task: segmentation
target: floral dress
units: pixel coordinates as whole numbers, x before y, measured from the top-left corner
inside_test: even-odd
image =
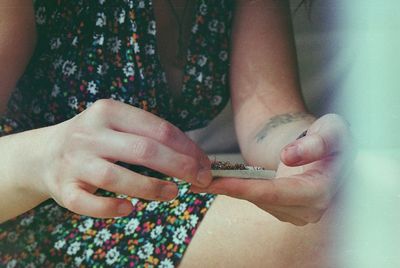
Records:
[[[157,53],[156,30],[152,1],[126,0],[35,0],[34,4],[38,34],[38,43],[32,59],[9,102],[6,116],[0,118],[0,136],[59,123],[73,117],[87,108],[98,99],[112,98],[146,110],[166,119],[185,131],[203,127],[223,109],[229,98],[227,75],[229,67],[229,45],[233,0],[197,0],[195,16],[191,31],[184,71],[182,94],[179,98],[173,98],[166,82],[166,76]],[[99,219],[74,214],[50,200],[23,214],[0,225],[0,266],[9,267],[174,267],[178,265],[199,224],[213,200],[214,195],[190,193],[188,184],[173,178],[162,178],[176,181],[179,187],[179,197],[169,202],[149,201],[118,195],[131,201],[135,209],[127,217]],[[116,194],[100,190],[99,194],[111,196]]]

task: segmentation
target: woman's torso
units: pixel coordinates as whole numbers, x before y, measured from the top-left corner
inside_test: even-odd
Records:
[[[96,100],[102,98],[113,98],[154,113],[169,120],[185,130],[195,129],[205,125],[222,110],[228,99],[227,73],[229,68],[228,59],[231,1],[196,1],[195,16],[187,52],[186,64],[183,68],[182,91],[174,96],[168,88],[165,71],[160,62],[156,36],[157,28],[151,1],[115,0],[78,0],[74,1],[60,0],[35,0],[38,44],[34,55],[9,103],[7,115],[0,118],[0,136],[32,128],[55,124],[71,118],[88,107]],[[137,265],[171,267],[179,263],[198,225],[214,198],[212,195],[197,195],[190,192],[187,184],[176,181],[179,185],[179,195],[172,202],[152,202],[131,198],[134,209],[128,217],[109,219],[96,219],[71,213],[50,200],[23,215],[0,225],[0,263],[6,265],[49,267],[111,265],[115,267],[124,267]],[[106,197],[113,194],[105,192]]]
[[[185,64],[180,69],[168,63],[169,52],[176,44],[176,31],[171,31],[175,22],[164,4],[155,8],[157,19],[151,1],[134,1],[130,0],[110,1],[98,0],[78,1],[35,1],[38,35],[38,44],[34,55],[11,100],[8,116],[13,118],[26,128],[55,124],[68,119],[87,108],[96,100],[102,98],[112,98],[125,102],[154,113],[172,122],[184,130],[196,129],[204,126],[223,109],[229,97],[227,78],[229,66],[229,40],[231,16],[231,1],[220,1],[213,3],[206,1],[195,1],[191,7],[194,16],[192,25],[184,29],[191,31],[188,37]],[[158,20],[162,25],[158,33]]]

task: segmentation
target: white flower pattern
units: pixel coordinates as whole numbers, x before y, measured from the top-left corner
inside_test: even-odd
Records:
[[[106,63],[102,63],[104,64],[100,64],[97,68],[97,73],[102,76],[105,76],[103,75],[107,74],[108,68],[109,70],[109,65]]]
[[[78,226],[78,230],[81,232],[85,232],[89,229],[92,228],[94,222],[92,218],[89,218],[85,220],[82,224]]]
[[[118,259],[120,255],[120,252],[115,248],[113,248],[107,252],[106,257],[106,263],[109,265],[113,265]]]
[[[63,5],[43,4],[45,0],[35,0],[35,13],[39,36],[43,52],[33,56],[33,65],[21,82],[21,92],[28,92],[33,100],[17,99],[26,102],[33,121],[41,125],[57,124],[70,118],[88,108],[99,98],[111,98],[139,107],[146,107],[151,112],[167,113],[170,108],[176,110],[174,118],[182,129],[199,127],[217,114],[228,97],[227,88],[222,86],[226,81],[228,66],[228,34],[220,35],[228,26],[230,12],[226,7],[228,0],[214,1],[199,1],[195,22],[191,30],[195,38],[190,38],[184,77],[183,90],[185,105],[180,107],[178,102],[164,102],[168,92],[164,90],[167,80],[158,60],[156,38],[157,26],[151,11],[153,1],[135,0],[122,0],[121,5],[113,6],[113,1],[102,0],[85,2],[80,0]],[[200,220],[213,199],[211,195],[204,194],[196,195],[189,191],[189,185],[172,179],[179,187],[178,197],[168,202],[147,201],[118,194],[119,198],[128,198],[135,208],[129,216],[104,219],[97,219],[70,213],[54,202],[37,207],[19,222],[27,231],[23,234],[8,232],[4,240],[14,244],[30,241],[21,252],[28,253],[24,265],[42,267],[48,264],[58,268],[84,265],[89,267],[106,265],[120,267],[130,266],[127,256],[135,256],[135,266],[159,258],[158,267],[174,267],[178,262]],[[10,119],[4,124],[0,120],[0,135],[8,128],[18,129],[20,123]],[[56,254],[47,260],[48,252],[41,252],[44,243],[50,243],[45,247]],[[9,264],[13,265],[15,256],[10,255]],[[36,215],[43,215],[39,222]],[[0,248],[3,242],[0,237]]]
[[[161,261],[159,266],[157,267],[160,268],[173,268],[175,267],[173,263],[170,259],[167,258]]]
[[[188,236],[187,231],[187,229],[183,226],[179,226],[175,231],[172,239],[174,243],[179,245],[183,243],[187,237]]]
[[[157,226],[151,231],[150,236],[152,239],[156,239],[159,235],[160,236],[163,231],[164,227],[159,225]]]
[[[59,250],[59,249],[63,248],[66,243],[66,241],[64,240],[61,240],[57,241],[54,245],[55,248]]]
[[[132,62],[128,62],[124,68],[123,67],[123,71],[126,77],[133,76],[134,76],[135,72],[134,65]]]
[[[181,203],[179,206],[174,209],[174,214],[177,216],[181,215],[186,209],[187,208],[187,204],[185,203]]]
[[[77,241],[74,242],[68,247],[67,252],[68,255],[75,255],[80,249],[81,243]]]
[[[118,37],[113,37],[108,40],[108,46],[111,52],[112,51],[114,53],[118,53],[121,48],[122,42]]]
[[[138,257],[141,259],[146,259],[152,255],[154,250],[154,247],[152,243],[148,242],[140,248],[138,252]]]
[[[197,215],[193,214],[194,215],[190,215],[189,222],[189,224],[192,226],[190,227],[195,227],[197,225],[199,218]]]
[[[134,218],[132,219],[128,222],[124,228],[125,235],[129,235],[135,232],[136,228],[138,227],[140,223],[138,219]]]
[[[101,229],[96,235],[94,239],[94,244],[98,246],[102,246],[104,242],[110,239],[111,238],[111,234],[109,230],[107,229]]]
[[[149,22],[148,27],[148,33],[151,35],[156,35],[156,22],[153,20]]]
[[[98,93],[97,86],[95,82],[94,81],[90,81],[88,84],[88,85],[87,89],[89,93],[94,95]]]
[[[153,202],[148,203],[146,207],[147,212],[148,211],[152,211],[157,208],[160,203],[161,202],[155,201],[151,201]]]
[[[102,12],[97,14],[96,26],[103,27],[106,25],[106,19],[107,21],[106,15]]]
[[[69,60],[66,60],[63,65],[62,67],[62,71],[64,75],[69,76],[73,75],[76,71],[77,69],[77,65],[73,62]]]

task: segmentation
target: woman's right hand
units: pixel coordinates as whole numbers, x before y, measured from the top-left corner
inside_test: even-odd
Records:
[[[98,196],[93,193],[99,188],[113,192],[135,197],[153,200],[171,200],[176,196],[178,191],[177,186],[173,183],[142,175],[115,164],[117,161],[144,166],[173,177],[181,179],[201,187],[205,187],[211,182],[210,163],[208,158],[195,143],[176,127],[164,120],[148,112],[114,100],[109,99],[97,101],[85,111],[71,119],[47,129],[50,135],[46,148],[45,159],[47,167],[41,178],[41,186],[47,194],[62,206],[76,213],[99,218],[122,216],[129,214],[132,209],[131,203],[127,200],[116,198]]]

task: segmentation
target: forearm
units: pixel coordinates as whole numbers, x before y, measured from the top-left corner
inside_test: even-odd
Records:
[[[0,156],[0,194],[1,198],[0,207],[0,223],[21,214],[43,202],[48,198],[42,189],[41,181],[39,177],[45,168],[43,161],[43,149],[46,142],[46,138],[43,134],[43,129],[39,129],[7,136],[0,138],[0,152],[2,152]]]
[[[245,143],[243,141],[241,145],[242,153],[247,161],[253,165],[267,167],[272,169],[276,169],[280,161],[280,156],[282,148],[295,140],[301,134],[308,129],[308,127],[316,120],[313,116],[306,113],[300,112],[298,113],[289,113],[277,115],[267,119],[264,124],[259,127],[256,131],[248,136]]]
[[[279,162],[279,153],[281,148],[300,134],[310,123],[312,117],[298,115],[307,113],[300,91],[295,50],[291,25],[290,11],[288,7],[287,1],[278,1],[272,0],[254,1],[238,0],[234,20],[234,27],[232,37],[231,69],[230,78],[236,131],[243,156],[250,163],[265,166],[269,168],[275,168]],[[285,114],[298,114],[286,122],[281,122]]]
[[[2,0],[0,3],[0,114],[5,112],[6,108],[6,104],[12,91],[14,90],[17,82],[27,65],[35,47],[36,37],[35,19],[33,5],[33,1],[29,0]]]

